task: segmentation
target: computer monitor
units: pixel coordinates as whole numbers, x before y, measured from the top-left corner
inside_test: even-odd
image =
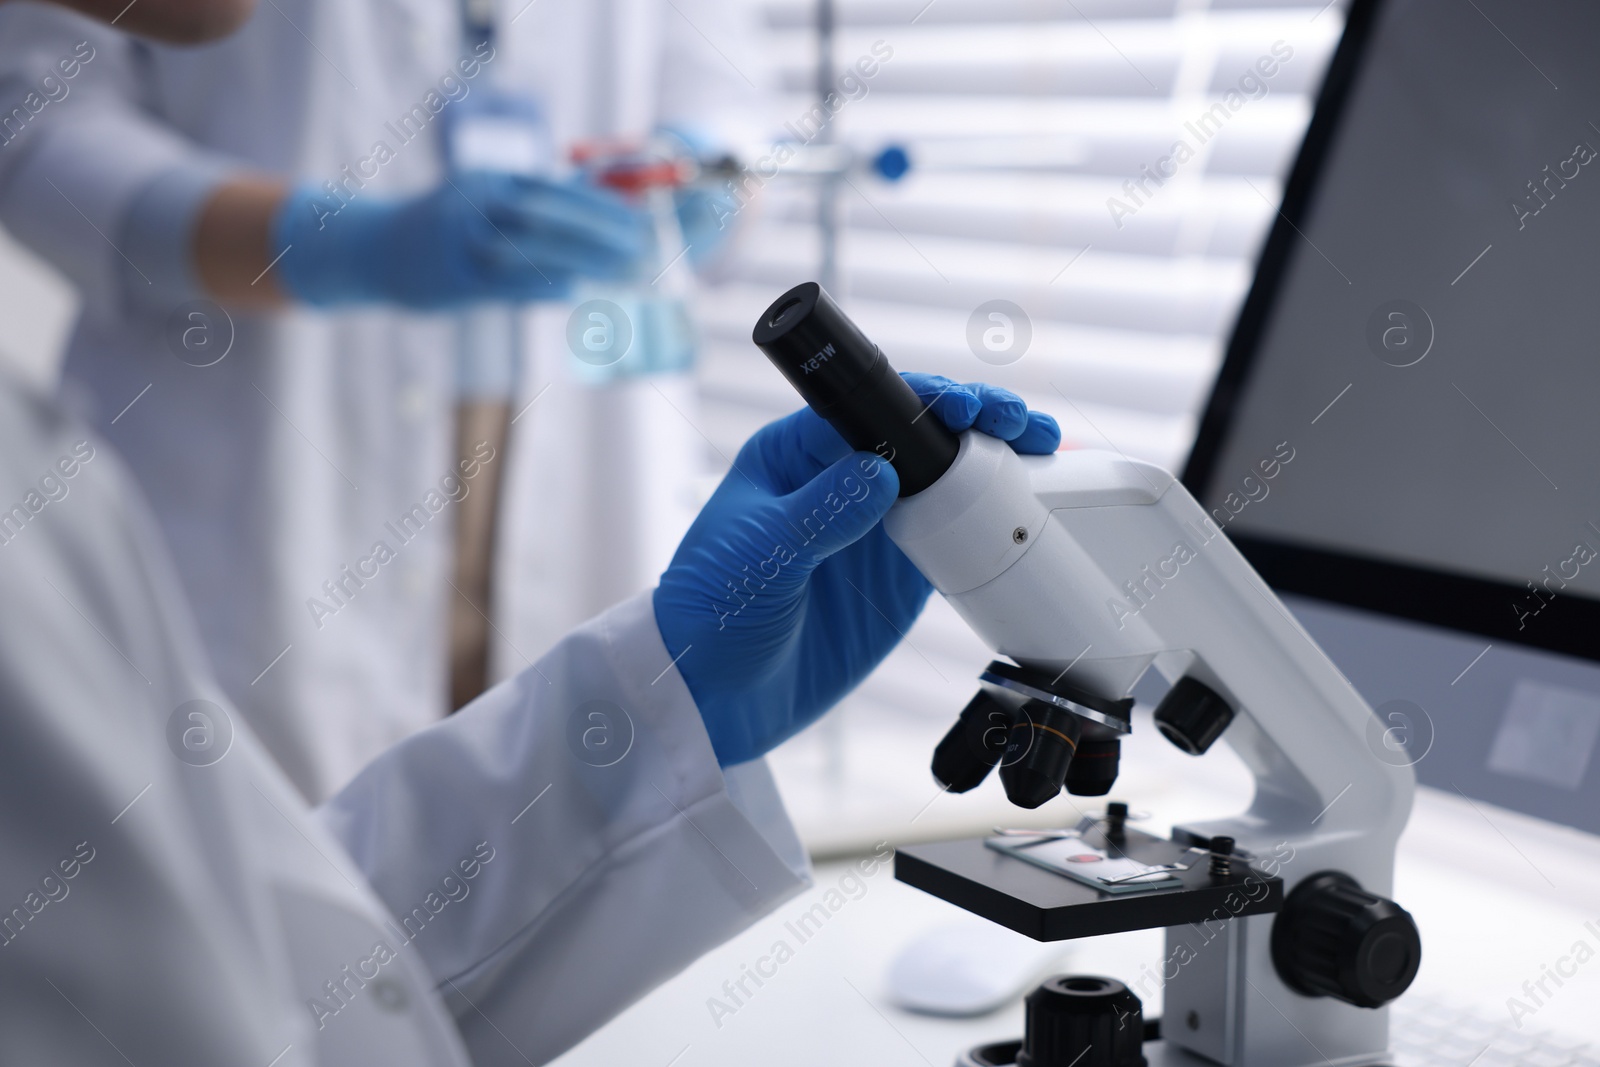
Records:
[[[1372,737],[1375,758],[1414,764],[1421,783],[1600,833],[1600,384],[1600,8],[1584,0],[1355,0],[1185,469],[1184,481],[1379,713]]]

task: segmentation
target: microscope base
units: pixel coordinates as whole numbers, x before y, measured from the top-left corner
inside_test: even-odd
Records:
[[[1217,1067],[1213,1061],[1159,1039],[1152,1039],[1145,1042],[1142,1050],[1147,1067]],[[1020,1039],[979,1046],[961,1054],[954,1063],[954,1067],[1014,1067],[1021,1044]],[[1391,1062],[1386,1058],[1371,1061],[1374,1066]]]

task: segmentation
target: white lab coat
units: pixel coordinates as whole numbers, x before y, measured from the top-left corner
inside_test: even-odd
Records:
[[[457,0],[272,0],[232,39],[192,49],[142,43],[61,10],[22,2],[0,5],[0,101],[22,101],[82,41],[94,48],[59,102],[48,102],[0,152],[0,222],[77,282],[85,304],[66,359],[66,399],[128,459],[170,544],[220,682],[303,795],[321,800],[376,753],[446,712],[446,626],[453,522],[440,482],[452,473],[453,327],[450,317],[374,310],[233,317],[233,346],[222,362],[202,369],[177,359],[163,330],[178,298],[149,285],[115,245],[130,200],[177,167],[246,166],[321,183],[368,158],[380,139],[397,149],[360,195],[390,195],[430,188],[441,177],[437,128],[402,145],[391,125],[454,72],[461,52]],[[700,35],[704,30],[755,69],[747,54],[725,42],[735,23],[714,0],[623,0],[560,4],[505,0],[498,54],[479,76],[544,94],[559,141],[584,133],[638,132],[661,122],[728,112],[750,88]],[[545,353],[518,406],[545,384],[555,383],[517,426],[519,448],[537,443],[539,453],[495,457],[508,473],[501,543],[525,548],[520,567],[497,585],[497,662],[520,670],[546,646],[551,621],[562,630],[594,610],[584,591],[624,595],[650,580],[615,552],[580,556],[568,536],[596,540],[594,499],[618,493],[608,469],[576,442],[601,435],[618,410],[561,374],[562,353]],[[372,579],[355,583],[343,570],[364,571],[379,541],[395,555]],[[408,512],[426,520],[422,534],[402,539],[397,523]],[[578,453],[587,457],[576,479],[565,464]],[[536,559],[525,550],[542,530]]]
[[[457,1065],[546,1062],[658,982],[800,889],[807,878],[802,853],[761,763],[719,772],[694,705],[657,635],[647,596],[623,604],[575,632],[536,664],[452,717],[386,751],[319,811],[308,808],[215,683],[150,515],[112,448],[53,408],[0,381],[0,507],[31,513],[0,529],[0,1010],[0,1062],[11,1064]],[[608,767],[569,745],[575,710],[596,699],[626,709],[635,730],[628,754]],[[210,701],[234,727],[186,740],[174,711],[195,700]]]

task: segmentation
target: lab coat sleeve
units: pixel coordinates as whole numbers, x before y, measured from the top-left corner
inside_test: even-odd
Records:
[[[0,5],[0,101],[17,105],[0,120],[0,220],[15,237],[58,268],[78,286],[87,313],[118,312],[131,300],[162,308],[191,294],[195,283],[187,253],[197,208],[234,165],[197,147],[140,106],[146,91],[139,73],[145,45],[110,28],[50,5],[16,2]],[[129,213],[143,199],[157,224],[128,230]]]
[[[450,718],[386,751],[320,811],[395,916],[394,934],[423,957],[478,1064],[545,1062],[567,1049],[656,985],[810,884],[804,855],[763,762],[720,770],[694,704],[658,634],[648,593],[623,603],[572,633],[542,659]]]

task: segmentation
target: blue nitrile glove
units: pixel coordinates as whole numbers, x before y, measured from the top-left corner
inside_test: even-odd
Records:
[[[273,222],[273,253],[280,283],[294,297],[309,304],[387,303],[425,309],[448,308],[477,302],[549,300],[566,296],[575,278],[623,278],[650,246],[649,217],[612,194],[581,184],[491,172],[470,172],[452,177],[432,191],[407,199],[386,199],[359,190],[343,202],[313,185],[292,190]]]
[[[695,185],[677,190],[674,195],[674,208],[691,264],[697,267],[709,260],[723,245],[731,234],[737,219],[739,205],[725,187],[730,183],[721,182],[718,187]],[[677,140],[686,154],[704,161],[718,153],[715,140],[705,131],[686,124],[673,124],[660,127],[657,134]]]
[[[654,614],[666,647],[696,702],[720,765],[730,766],[759,757],[811,723],[860,683],[895,646],[919,613],[933,588],[881,528],[880,520],[897,498],[897,472],[870,452],[852,452],[836,431],[807,408],[763,427],[742,447],[732,469],[689,529],[654,594]],[[975,429],[1009,441],[1018,452],[1043,455],[1058,448],[1061,433],[1053,417],[1029,410],[1016,394],[988,385],[961,385],[931,374],[902,375],[942,422],[953,430]]]

